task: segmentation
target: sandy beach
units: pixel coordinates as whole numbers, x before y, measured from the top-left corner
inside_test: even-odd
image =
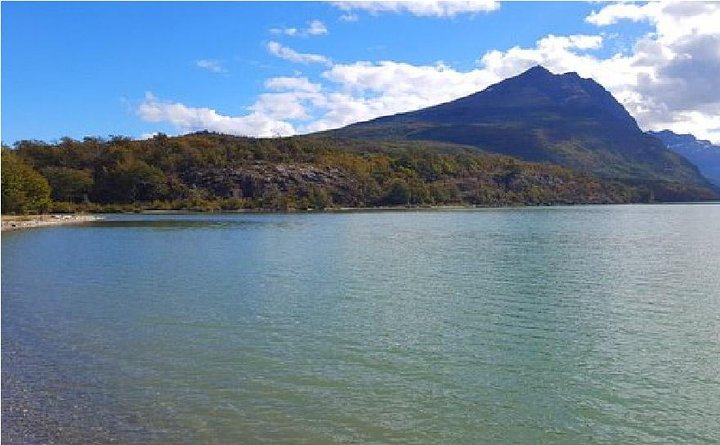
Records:
[[[67,224],[76,224],[96,221],[103,218],[94,215],[80,214],[47,214],[45,215],[21,215],[17,216],[3,215],[1,221],[2,231],[7,231],[41,227],[53,226]]]

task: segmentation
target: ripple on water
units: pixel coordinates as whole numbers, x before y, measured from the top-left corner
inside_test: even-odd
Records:
[[[720,443],[720,276],[720,205],[700,206],[614,206],[439,212],[267,215],[119,215],[90,225],[2,235],[3,440],[33,428],[36,441],[154,443],[567,443]]]

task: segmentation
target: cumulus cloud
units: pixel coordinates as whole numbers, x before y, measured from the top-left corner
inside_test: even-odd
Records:
[[[586,17],[586,22],[599,26],[605,26],[614,24],[621,20],[631,20],[636,22],[646,20],[656,15],[658,9],[662,6],[658,3],[652,3],[644,5],[621,3],[617,3],[604,7],[599,11],[593,11],[590,16]]]
[[[680,132],[691,132],[700,137],[720,141],[720,51],[720,4],[708,2],[665,2],[661,3],[607,5],[586,18],[587,22],[600,26],[610,26],[623,20],[646,21],[654,27],[654,32],[647,34],[637,41],[631,54],[624,58],[616,57],[616,64],[625,64],[624,86],[612,92],[629,99],[625,104],[645,128],[654,129],[668,128]]]
[[[307,25],[309,25],[306,31],[308,35],[324,35],[329,33],[325,25],[319,20],[313,20]]]
[[[331,60],[327,57],[319,54],[300,53],[288,47],[283,46],[279,43],[271,40],[266,46],[269,53],[275,56],[292,62],[305,64],[318,63],[328,65],[332,64]]]
[[[394,61],[358,62],[348,64],[337,64],[323,74],[324,78],[332,83],[336,91],[336,95],[328,95],[327,102],[322,105],[326,113],[309,127],[313,130],[331,128],[384,115],[413,110],[451,100],[477,91],[498,80],[497,76],[482,70],[458,71],[440,62],[434,65],[420,66]]]
[[[207,70],[214,73],[223,73],[227,72],[220,61],[215,59],[200,59],[195,62],[195,65],[200,68]]]
[[[288,135],[296,133],[295,127],[285,121],[274,119],[262,112],[254,111],[246,115],[236,117],[223,115],[212,109],[205,107],[191,107],[180,103],[160,100],[151,93],[147,93],[143,102],[138,106],[137,113],[140,118],[148,122],[168,122],[183,132],[210,130],[229,134],[270,137],[280,135]]]
[[[322,21],[316,19],[307,23],[307,27],[301,29],[292,27],[286,28],[273,28],[269,30],[271,34],[295,37],[301,37],[325,35],[328,34],[328,29]]]
[[[505,51],[493,50],[487,52],[480,58],[479,63],[488,71],[502,78],[513,76],[535,65],[543,65],[555,72],[561,72],[574,71],[581,67],[587,68],[589,63],[593,63],[597,60],[592,55],[576,51],[579,50],[598,49],[602,44],[603,40],[601,36],[585,35],[557,36],[550,35],[537,41],[535,47],[523,48],[516,46]]]
[[[454,17],[461,14],[493,11],[499,8],[499,2],[490,0],[449,1],[451,0],[421,0],[419,1],[351,1],[333,2],[334,6],[347,13],[344,20],[352,19],[356,20],[357,16],[352,14],[352,11],[360,10],[375,14],[387,12],[396,13],[409,13],[417,16],[432,17]]]
[[[305,77],[274,77],[276,78],[271,78],[265,81],[265,88],[272,90],[290,90],[306,92],[319,92],[321,88],[321,84],[312,83]]]

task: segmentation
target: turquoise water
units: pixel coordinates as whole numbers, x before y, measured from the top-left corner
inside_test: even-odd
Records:
[[[243,443],[414,443],[437,444],[720,443],[720,205],[654,205],[324,214],[114,216],[100,223],[3,233],[2,238],[2,284],[3,410],[16,403],[26,407],[25,418],[3,413],[3,430],[31,421],[34,434],[56,434],[69,444],[86,442],[222,444]]]

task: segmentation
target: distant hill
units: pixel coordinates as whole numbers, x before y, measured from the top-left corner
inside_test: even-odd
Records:
[[[537,66],[517,76],[503,81],[475,94],[436,106],[359,123],[324,133],[336,137],[381,140],[425,140],[467,145],[483,151],[512,156],[528,161],[552,163],[568,167],[578,172],[646,188],[658,199],[664,201],[713,199],[718,193],[690,162],[668,149],[657,139],[641,131],[634,119],[614,97],[594,80],[581,78],[575,73],[556,75],[542,67]]]
[[[696,139],[692,134],[677,134],[669,130],[664,130],[658,132],[650,131],[649,134],[659,139],[665,144],[667,148],[684,157],[696,166],[702,174],[716,186],[720,186],[720,146],[714,145],[709,141]]]
[[[177,137],[159,135],[147,140],[85,138],[82,142],[65,138],[54,145],[36,141],[19,141],[13,149],[3,147],[3,212],[40,211],[124,211],[146,209],[234,210],[239,209],[259,209],[298,210],[349,207],[460,205],[492,206],[648,202],[652,197],[642,189],[581,174],[560,166],[520,161],[512,157],[482,153],[472,148],[449,144],[415,141],[385,142],[301,136],[285,138],[259,139],[201,132]],[[28,183],[31,176],[48,185],[53,202],[42,206],[19,202],[27,198],[19,187],[5,187],[5,180],[17,177],[16,184]],[[13,200],[5,198],[17,198],[19,205],[5,206]]]

